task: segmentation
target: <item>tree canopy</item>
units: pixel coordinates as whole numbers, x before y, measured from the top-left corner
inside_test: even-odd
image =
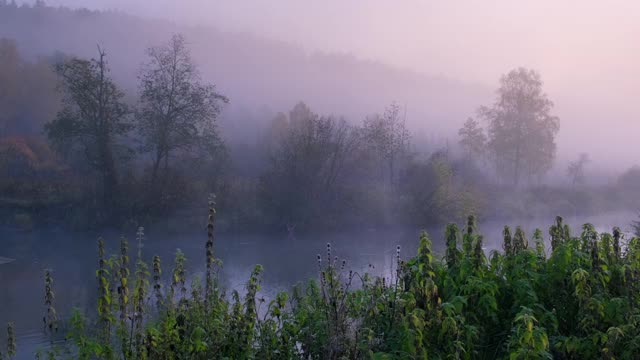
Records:
[[[136,117],[138,129],[143,139],[141,150],[153,153],[153,169],[152,176],[154,183],[158,175],[158,169],[163,162],[166,175],[171,155],[178,151],[191,151],[200,146],[210,149],[219,141],[215,127],[215,121],[221,110],[221,106],[229,100],[216,91],[214,85],[203,83],[200,78],[199,72],[192,59],[184,38],[180,35],[175,35],[169,42],[161,46],[148,49],[148,62],[143,65],[140,77],[140,103]]]
[[[488,144],[489,156],[494,163],[497,174],[504,181],[518,186],[524,178],[530,181],[538,179],[551,168],[556,154],[556,148],[555,137],[559,130],[559,118],[551,114],[553,103],[543,91],[541,78],[538,72],[523,68],[519,68],[511,71],[500,79],[500,86],[497,91],[497,98],[494,105],[481,107],[477,112],[488,124]]]
[[[45,125],[45,130],[51,143],[56,147],[68,153],[79,152],[89,168],[100,174],[102,202],[107,210],[114,197],[118,180],[115,156],[118,150],[118,137],[127,133],[132,127],[129,107],[123,102],[124,94],[109,76],[109,68],[107,64],[105,52],[99,49],[99,58],[89,60],[72,58],[58,65],[57,70],[60,77],[63,96],[62,108],[54,119]]]

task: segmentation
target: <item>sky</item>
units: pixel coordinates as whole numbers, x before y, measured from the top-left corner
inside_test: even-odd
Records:
[[[361,58],[374,60],[432,75],[441,75],[496,87],[499,77],[513,68],[523,66],[538,70],[542,75],[546,91],[555,103],[558,115],[571,121],[570,134],[561,132],[560,137],[582,138],[603,141],[615,141],[616,127],[625,127],[618,139],[627,142],[635,140],[630,134],[640,132],[639,103],[635,98],[640,87],[640,1],[544,0],[531,1],[483,0],[432,1],[427,0],[117,0],[46,0],[49,5],[80,6],[99,9],[118,9],[132,14],[216,27],[222,30],[246,32],[299,45],[310,51],[349,53]],[[615,148],[602,157],[618,155]],[[602,126],[606,126],[608,131],[602,132]]]
[[[640,51],[640,42],[636,41],[640,33],[640,1],[556,1],[548,0],[528,1],[486,0],[482,1],[374,0],[232,0],[50,0],[46,3],[99,8],[114,8],[141,15],[215,26],[223,30],[244,31],[301,45],[310,50],[352,53],[360,57],[378,60],[394,65],[432,74],[438,74],[491,84],[511,67],[524,66],[535,68],[543,74],[546,84],[556,91],[567,91],[596,81],[630,90],[640,77],[640,67],[636,66]]]

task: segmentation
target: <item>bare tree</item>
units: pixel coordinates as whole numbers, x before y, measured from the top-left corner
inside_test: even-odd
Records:
[[[387,178],[389,186],[394,187],[399,162],[408,154],[410,135],[405,125],[405,118],[400,116],[400,108],[398,104],[394,102],[388,107],[382,115],[377,114],[365,119],[363,126],[363,135],[366,142],[370,148],[377,156],[384,165],[381,169],[382,178]]]
[[[320,216],[322,211],[334,211],[340,198],[337,194],[344,183],[348,171],[353,165],[351,161],[359,143],[359,133],[342,119],[320,116],[314,113],[303,103],[299,103],[291,111],[288,117],[280,113],[274,122],[278,129],[269,134],[275,138],[268,140],[270,155],[270,166],[260,180],[262,205],[276,218],[270,220],[278,225],[293,227],[309,221],[315,216]]]
[[[90,60],[73,58],[58,65],[56,69],[61,79],[61,88],[64,96],[62,109],[58,113],[55,119],[45,124],[45,129],[49,139],[57,149],[69,151],[82,151],[87,164],[101,174],[102,192],[102,201],[107,210],[110,210],[118,181],[116,162],[116,156],[117,138],[131,130],[131,124],[128,117],[130,113],[128,108],[123,101],[124,94],[115,84],[110,77],[105,52],[98,48],[99,58]]]
[[[140,104],[136,117],[138,129],[144,140],[142,151],[153,153],[152,183],[156,185],[159,175],[159,169],[162,164],[164,168],[163,176],[165,181],[171,156],[179,151],[192,151],[200,145],[206,144],[207,137],[217,140],[215,121],[220,112],[222,104],[229,102],[227,98],[216,92],[214,85],[202,83],[199,73],[192,59],[184,38],[180,35],[175,35],[168,43],[162,46],[148,49],[149,61],[143,65],[140,77]]]
[[[497,173],[501,178],[510,180],[513,185],[518,186],[525,175],[529,178],[542,176],[551,168],[556,152],[555,136],[559,130],[559,121],[558,117],[551,115],[553,104],[542,90],[542,82],[539,74],[535,71],[522,68],[518,68],[501,77],[496,102],[490,107],[481,107],[477,113],[489,123],[488,136],[488,147],[492,159],[495,163]]]
[[[574,161],[570,162],[567,168],[567,174],[571,182],[572,186],[580,185],[584,183],[585,178],[584,171],[586,164],[590,162],[589,156],[585,153],[581,153],[578,159]]]

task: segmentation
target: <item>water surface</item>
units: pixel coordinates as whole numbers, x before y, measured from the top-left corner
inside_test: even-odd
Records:
[[[92,313],[96,294],[95,270],[97,263],[96,238],[104,236],[108,255],[119,252],[119,238],[124,235],[130,239],[130,258],[134,264],[137,247],[134,234],[121,234],[113,231],[101,233],[73,233],[52,229],[26,232],[5,228],[0,230],[0,256],[16,260],[0,264],[0,322],[4,336],[4,324],[13,320],[18,336],[19,359],[32,359],[37,348],[46,347],[50,338],[43,333],[44,298],[43,269],[52,269],[56,298],[55,305],[61,318],[67,318],[74,306]],[[320,235],[277,236],[220,234],[215,238],[215,255],[224,261],[221,277],[226,287],[241,290],[255,264],[263,264],[264,270],[262,296],[271,297],[276,291],[289,289],[292,285],[317,276],[317,253],[326,261],[326,244],[331,242],[333,255],[347,260],[347,269],[359,272],[371,271],[377,274],[388,274],[393,263],[397,245],[401,245],[401,255],[406,258],[415,254],[420,228],[391,228],[387,229],[360,229]],[[170,272],[176,249],[181,249],[187,256],[189,273],[198,275],[203,271],[205,262],[204,246],[206,241],[206,231],[173,234],[151,231],[147,232],[142,255],[148,263],[153,255],[161,255],[164,275]],[[627,231],[636,214],[624,211],[600,215],[566,219],[575,234],[579,233],[581,223],[592,222],[599,231],[610,231],[616,224]],[[485,236],[486,251],[500,248],[503,222],[491,221],[479,224],[479,231]],[[521,225],[529,237],[535,228],[541,228],[546,237],[548,226],[554,222],[554,217],[526,219],[516,222],[510,222],[510,226]],[[436,253],[443,251],[443,225],[428,229]],[[369,264],[376,268],[370,271]]]

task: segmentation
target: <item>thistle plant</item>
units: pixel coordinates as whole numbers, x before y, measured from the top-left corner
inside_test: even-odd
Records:
[[[156,299],[156,306],[159,310],[161,308],[163,301],[161,278],[162,271],[161,268],[161,260],[159,256],[155,255],[152,260],[153,272],[153,285],[154,295]]]
[[[97,269],[96,274],[98,285],[98,302],[97,306],[98,318],[102,341],[105,342],[109,341],[113,319],[111,308],[112,298],[110,284],[109,262],[105,257],[104,239],[100,238],[98,240],[98,271]]]
[[[132,324],[132,327],[129,341],[130,349],[133,345],[133,337],[135,336],[138,352],[142,347],[142,328],[144,315],[146,311],[145,306],[145,301],[147,289],[149,285],[148,276],[149,276],[148,267],[144,261],[142,255],[142,250],[144,243],[144,228],[139,226],[137,234],[138,251],[137,255],[135,271],[135,284],[132,302],[133,311],[130,316]]]
[[[594,231],[591,235],[589,243],[589,248],[591,257],[592,267],[596,272],[600,272],[603,270],[602,266],[601,255],[599,247],[598,238],[598,234]]]
[[[537,326],[538,322],[531,309],[523,307],[514,320],[514,326],[508,343],[510,359],[551,359],[553,358],[549,350],[549,339],[547,334],[542,327]]]
[[[563,224],[563,217],[557,216],[555,220],[555,224],[550,227],[549,232],[551,239],[551,243],[552,251],[554,251],[563,243],[569,240],[570,236],[569,234],[569,230],[567,226]]]
[[[515,254],[516,254],[527,249],[528,247],[528,241],[524,232],[522,228],[520,227],[516,227],[516,230],[514,234],[513,241],[513,250]]]
[[[474,238],[476,230],[476,221],[475,216],[471,215],[467,219],[467,225],[466,223],[465,233],[463,237],[463,251],[465,256],[470,256],[473,250],[473,244],[475,239]]]
[[[510,228],[506,225],[503,230],[503,249],[506,256],[509,257],[513,255],[514,254],[514,250],[512,241],[512,237]]]
[[[258,316],[256,304],[257,293],[260,289],[261,277],[264,268],[260,265],[256,265],[253,270],[249,279],[246,285],[246,293],[244,302],[245,312],[244,316],[245,322],[245,329],[248,334],[252,333],[253,327]],[[246,340],[250,343],[251,339],[249,336]]]
[[[205,288],[204,300],[205,302],[205,310],[209,312],[209,302],[211,298],[214,284],[213,283],[213,269],[215,261],[213,249],[214,245],[214,228],[216,211],[215,208],[215,195],[211,193],[209,200],[209,209],[207,229],[207,240],[205,248],[206,252],[206,265]]]
[[[582,226],[582,232],[581,236],[582,244],[581,242],[582,247],[582,251],[589,252],[592,246],[592,243],[597,241],[597,233],[594,226],[589,223],[587,223]]]
[[[174,268],[172,274],[172,280],[170,286],[170,292],[168,298],[168,300],[172,305],[176,291],[177,289],[180,293],[178,305],[182,308],[182,306],[186,300],[187,289],[186,288],[186,271],[185,266],[186,262],[186,258],[183,252],[179,249],[177,249],[174,264]]]
[[[14,358],[17,352],[16,336],[15,333],[14,329],[14,325],[11,321],[7,325],[7,347],[6,352],[9,359],[10,359]]]
[[[461,255],[458,246],[458,242],[459,232],[458,228],[456,224],[451,223],[446,226],[445,232],[446,246],[446,257],[447,267],[450,269],[457,267],[459,263]]]
[[[483,247],[483,235],[477,235],[474,243],[473,260],[474,268],[479,271],[483,267],[486,262],[486,258]]]
[[[319,290],[314,283],[309,284],[307,290],[314,295],[310,297],[313,302],[304,301],[298,296],[293,297],[298,304],[296,311],[310,308],[306,306],[319,308],[317,323],[313,329],[317,333],[324,338],[329,346],[322,348],[316,345],[312,346],[316,350],[306,350],[307,353],[324,358],[332,358],[344,356],[350,352],[352,345],[346,335],[348,328],[348,293],[355,275],[352,271],[346,272],[345,268],[347,263],[345,259],[340,262],[333,252],[332,245],[327,242],[326,249],[327,264],[323,264],[321,256],[317,256],[320,280]],[[397,245],[395,254],[396,272],[401,264],[400,247]],[[399,276],[395,276],[397,282]],[[393,301],[390,297],[388,301]]]
[[[621,256],[621,246],[620,242],[622,238],[622,233],[619,227],[614,227],[613,230],[613,248],[614,254],[616,259],[619,260]]]
[[[128,314],[129,294],[129,276],[130,272],[129,267],[128,242],[125,238],[121,238],[120,245],[120,254],[118,267],[119,285],[117,289],[118,297],[118,303],[120,315],[120,320],[123,321],[127,318]]]
[[[417,254],[409,259],[400,245],[394,249],[391,271],[380,276],[349,271],[347,261],[338,257],[330,243],[326,247],[326,255],[317,255],[319,281],[312,280],[305,286],[295,285],[290,297],[282,291],[267,303],[260,295],[262,266],[255,267],[242,294],[234,290],[229,301],[217,287],[209,289],[213,295],[206,299],[206,285],[194,277],[190,285],[186,285],[186,257],[178,250],[166,297],[162,292],[160,258],[153,257],[153,292],[160,311],[143,319],[148,288],[148,274],[142,258],[143,228],[137,232],[138,249],[132,299],[127,303],[121,298],[128,279],[127,244],[122,242],[118,256],[105,260],[104,241],[98,241],[98,302],[97,333],[77,310],[71,319],[67,353],[50,352],[50,359],[68,353],[83,359],[269,359],[446,359],[534,359],[547,358],[574,359],[635,359],[640,349],[640,238],[632,238],[622,252],[620,229],[599,235],[589,223],[583,227],[582,237],[571,238],[566,224],[558,217],[549,232],[555,247],[547,259],[541,230],[534,231],[535,251],[528,251],[524,231],[518,226],[513,237],[507,226],[501,235],[506,257],[494,254],[487,265],[483,245],[485,238],[475,231],[475,219],[469,217],[463,236],[464,252],[457,249],[458,233],[456,225],[449,224],[445,231],[446,255],[435,260],[428,234],[421,232]],[[45,272],[45,306],[54,308],[52,272]],[[122,314],[122,303],[130,322],[130,331],[112,318],[115,312]],[[13,327],[9,325],[7,355],[15,357],[15,336]],[[208,228],[207,251],[213,255],[213,237]],[[358,279],[362,285],[351,288],[353,279]]]
[[[144,261],[142,255],[142,250],[144,243],[144,227],[139,227],[137,234],[138,251],[137,255],[135,273],[135,281],[133,300],[133,316],[137,323],[137,327],[141,327],[141,321],[145,312],[145,302],[146,292],[149,284],[148,279],[149,274],[147,265]]]
[[[435,270],[433,260],[433,256],[431,248],[431,242],[426,231],[422,231],[420,237],[417,258],[416,256],[417,270],[413,264],[416,273],[413,279],[413,284],[412,288],[417,292],[417,307],[427,310],[433,310],[440,303],[438,287],[435,281]],[[469,226],[467,234],[469,236],[473,233],[469,229],[473,228]],[[469,221],[468,225],[473,222],[473,217],[469,217]]]
[[[535,245],[536,253],[540,259],[544,259],[546,256],[545,251],[544,240],[542,235],[542,231],[540,229],[536,229],[533,234],[533,238]]]
[[[44,320],[45,328],[52,336],[54,332],[57,332],[58,326],[58,318],[56,310],[54,306],[55,294],[53,290],[53,278],[51,274],[51,270],[46,269],[44,278],[45,288],[44,300],[44,304],[46,308],[46,314]]]
[[[608,264],[613,264],[616,260],[613,247],[614,240],[612,235],[608,233],[602,233],[600,236],[599,248],[600,247],[599,251],[603,260]]]
[[[118,281],[117,285],[119,320],[118,327],[116,328],[119,339],[122,352],[125,359],[131,358],[134,321],[134,317],[129,310],[130,301],[129,290],[129,277],[130,273],[129,266],[128,245],[128,241],[123,237],[120,242],[120,254],[117,261],[118,269]],[[128,318],[130,322],[130,326],[126,322]]]

